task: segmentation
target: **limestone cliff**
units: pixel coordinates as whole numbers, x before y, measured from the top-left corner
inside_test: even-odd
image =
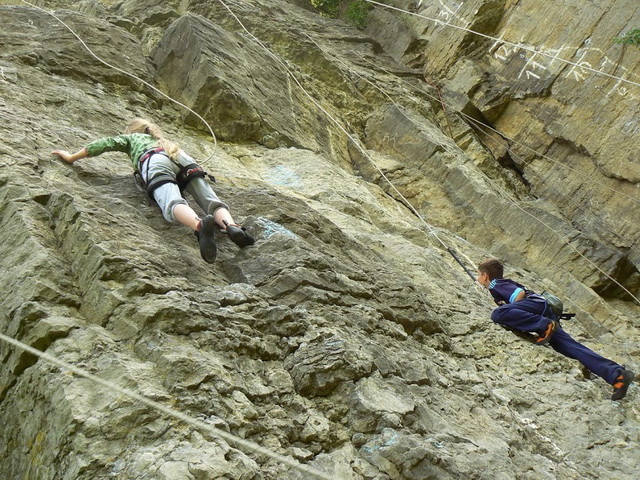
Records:
[[[504,51],[502,43],[377,7],[364,33],[283,0],[61,1],[39,2],[75,30],[98,57],[121,70],[100,63],[55,17],[17,1],[0,2],[0,112],[1,332],[112,382],[340,479],[616,479],[637,477],[640,447],[637,388],[622,402],[609,402],[610,385],[583,377],[577,364],[547,348],[535,348],[490,323],[491,302],[447,252],[451,248],[468,267],[493,254],[509,260],[509,274],[535,289],[562,292],[578,319],[564,326],[571,334],[611,359],[638,369],[638,308],[610,277],[638,296],[637,224],[631,215],[637,198],[637,87],[594,74],[585,64],[637,83],[639,52],[609,41],[638,19],[638,2],[518,1],[398,2],[393,5],[510,41],[560,54],[571,50],[576,67],[545,64]],[[5,344],[0,344],[0,479],[152,479],[171,480],[303,478],[291,468],[193,428]],[[48,155],[55,148],[75,150],[98,137],[115,135],[134,115],[151,118],[196,158],[218,179],[213,188],[257,239],[256,245],[240,251],[220,234],[218,260],[212,267],[201,261],[195,239],[185,228],[168,224],[135,186],[127,157],[114,153],[65,165]],[[197,117],[127,74],[138,76],[196,111],[214,128],[217,145]],[[500,133],[479,132],[472,120],[482,120]],[[544,20],[553,14],[559,25],[543,32]],[[610,63],[599,65],[592,57],[598,50]],[[446,113],[432,84],[440,86]]]

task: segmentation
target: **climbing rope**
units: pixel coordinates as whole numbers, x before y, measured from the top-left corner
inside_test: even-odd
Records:
[[[300,472],[322,480],[335,480],[335,476],[320,471],[316,469],[299,463],[290,458],[278,454],[255,443],[205,423],[132,391],[97,376],[83,369],[65,362],[54,356],[36,349],[13,338],[0,333],[0,339],[6,343],[25,351],[59,367],[89,380],[106,388],[106,391],[119,393],[164,414],[218,437],[241,449],[246,453],[253,453],[263,455]]]
[[[134,74],[109,63],[94,53],[81,37],[66,23],[54,13],[31,3],[25,0],[18,0],[21,2],[50,16],[57,20],[61,24],[74,36],[89,53],[93,57],[98,61],[108,67],[140,82],[157,93],[196,116],[208,129],[214,144],[213,151],[206,160],[199,163],[203,165],[207,164],[216,153],[217,145],[217,140],[212,128],[206,120],[199,114],[191,108],[161,91],[161,90],[144,80]]]
[[[404,9],[373,0],[363,0],[366,2],[373,5],[404,13],[410,15],[431,21],[437,24],[446,26],[473,34],[486,39],[490,39],[518,49],[524,50],[542,56],[547,57],[572,66],[577,67],[584,71],[587,71],[636,86],[640,86],[640,83],[629,80],[591,68],[582,63],[578,63],[553,55],[538,50],[534,48],[507,41],[501,38],[495,37],[472,30],[468,28],[457,25]]]
[[[345,127],[330,113],[308,92],[283,60],[273,53],[263,42],[250,32],[244,24],[223,0],[218,0],[247,34],[253,40],[264,49],[267,54],[283,67],[289,76],[301,90],[311,101],[317,107],[337,126],[360,152],[366,158],[370,161],[372,165],[380,175],[388,184],[393,191],[405,204],[409,209],[428,229],[434,237],[446,251],[452,255],[456,262],[462,266],[464,270],[474,283],[476,282],[475,276],[467,269],[457,255],[456,252],[443,241],[434,229],[388,178],[384,172],[379,168],[373,159],[366,150],[362,147],[357,139],[347,131]]]
[[[454,112],[460,115],[477,128],[491,140],[497,144],[497,140],[486,133],[489,131],[496,134],[509,142],[507,149],[512,156],[520,160],[524,166],[528,163],[521,159],[517,155],[513,150],[513,145],[517,145],[532,153],[536,156],[547,160],[553,163],[557,166],[567,169],[575,176],[581,177],[585,183],[593,176],[595,169],[591,173],[586,175],[581,171],[574,168],[544,153],[540,153],[524,144],[506,135],[492,127],[451,106],[446,104],[440,94],[437,98],[427,92],[423,92],[428,98],[440,102],[446,115],[446,108],[447,106]],[[638,252],[638,247],[633,246],[634,241],[626,238],[604,224],[604,219],[589,214],[574,201],[571,196],[566,196],[568,201],[583,212],[585,216],[589,216],[591,223],[595,223],[612,235],[630,244],[630,249]],[[632,197],[619,190],[604,184],[600,184],[599,187],[610,191],[636,203],[640,203],[640,199]],[[374,83],[363,77],[359,76],[365,81],[378,90],[394,104],[402,114],[402,108],[382,89]],[[383,67],[376,65],[376,68],[381,70],[393,77],[394,75]],[[366,58],[359,56],[359,58],[369,63]],[[560,195],[564,195],[556,189],[554,188]],[[445,147],[448,152],[452,153],[449,149]],[[549,170],[549,176],[553,170]],[[321,47],[316,43],[319,49]],[[415,100],[417,104],[419,100]],[[546,180],[542,179],[542,183]]]
[[[483,172],[479,170],[486,180],[502,197],[524,213],[532,218],[556,235],[579,256],[586,260],[589,264],[618,286],[625,292],[640,306],[640,300],[634,294],[587,257],[574,246],[566,237],[535,215],[529,212],[516,202],[512,198],[507,192]],[[512,142],[526,147],[526,146],[504,135],[498,131],[478,121],[449,105],[446,105],[452,110],[461,115],[490,129],[504,138]],[[374,83],[364,77],[360,77],[379,91],[394,104],[407,119],[412,120],[405,115],[400,106],[391,97],[388,93]],[[543,154],[539,154],[534,150],[527,147],[530,151],[543,157],[551,160],[558,164],[562,163]],[[427,93],[428,97],[437,102],[444,102],[440,99]],[[385,70],[381,66],[376,66],[390,75],[394,74]],[[614,189],[610,189],[618,193],[625,195]],[[636,201],[639,200],[627,197]]]

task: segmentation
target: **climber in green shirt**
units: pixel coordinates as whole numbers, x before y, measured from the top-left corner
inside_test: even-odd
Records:
[[[125,134],[114,137],[108,137],[96,140],[88,144],[86,147],[88,157],[93,157],[109,151],[118,151],[128,154],[131,159],[134,170],[138,172],[138,164],[141,157],[147,152],[159,147],[158,140],[149,134],[141,133],[133,133],[129,134]]]
[[[96,156],[109,151],[117,151],[125,153],[130,157],[134,170],[144,184],[147,191],[161,209],[166,220],[172,222],[178,222],[192,229],[198,238],[202,258],[209,263],[213,263],[216,257],[217,249],[214,237],[215,230],[219,229],[241,248],[254,244],[254,238],[242,227],[235,222],[229,211],[229,207],[219,199],[204,177],[206,174],[199,165],[173,142],[164,138],[163,134],[157,126],[144,119],[136,118],[131,121],[122,135],[95,140],[74,154],[61,150],[51,152],[69,164],[83,158]],[[201,219],[182,196],[182,189],[190,193],[207,215]]]

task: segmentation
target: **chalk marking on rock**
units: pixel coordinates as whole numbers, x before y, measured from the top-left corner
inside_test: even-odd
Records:
[[[83,369],[65,362],[50,354],[43,352],[13,338],[0,333],[0,340],[34,355],[57,366],[94,382],[106,388],[110,392],[118,392],[151,408],[197,428],[202,429],[238,447],[242,447],[243,451],[251,453],[259,453],[301,472],[322,480],[336,480],[334,476],[330,476],[326,473],[309,466],[301,464],[289,458],[276,453],[252,442],[191,417],[139,394],[96,376]]]
[[[505,44],[519,50],[523,50],[549,57],[555,60],[558,60],[574,67],[578,67],[594,74],[605,76],[613,79],[617,79],[638,87],[640,83],[629,80],[598,70],[571,61],[557,56],[558,55],[551,55],[533,48],[505,40],[501,37],[501,41]],[[410,15],[419,17],[439,24],[444,25],[470,33],[484,38],[498,41],[499,39],[493,36],[487,35],[470,29],[429,17],[425,15],[397,7],[373,0],[363,0],[373,5],[404,13]]]
[[[262,235],[265,240],[275,235],[280,234],[284,235],[291,238],[296,238],[297,236],[292,232],[285,227],[279,224],[262,217],[256,222],[261,224],[262,230]]]
[[[443,0],[439,0],[440,4],[442,8],[439,13],[439,16],[444,17],[446,22],[449,22],[453,18],[458,18],[457,12],[463,7],[463,2],[457,5],[456,11],[451,10],[448,5],[443,2]],[[442,25],[446,25],[446,23],[442,23]]]
[[[535,220],[555,234],[561,241],[596,269],[625,291],[640,306],[640,300],[617,280],[612,277],[570,243],[570,240],[533,214],[529,212],[512,199],[509,194],[482,172],[485,178],[493,187],[497,191],[508,201],[521,211]],[[482,123],[452,107],[450,108],[463,116],[473,123],[489,129],[512,142],[519,145],[541,157],[563,166],[581,175],[582,173],[544,154],[539,153],[533,149],[517,141],[506,136],[497,130]],[[610,187],[605,186],[607,189],[624,196],[635,202],[640,203],[640,200],[629,196]],[[377,88],[386,96],[390,98],[388,94],[382,89],[363,77],[361,77],[372,85]],[[427,94],[432,100],[441,101],[434,96]],[[394,75],[381,67],[377,66],[390,75]],[[508,149],[512,154],[516,155],[509,145]]]

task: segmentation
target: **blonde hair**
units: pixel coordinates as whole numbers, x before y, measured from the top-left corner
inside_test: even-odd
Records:
[[[150,135],[157,140],[160,147],[163,148],[172,160],[176,159],[180,148],[176,143],[165,138],[162,132],[158,126],[142,118],[133,118],[125,129],[125,133],[142,133]]]

